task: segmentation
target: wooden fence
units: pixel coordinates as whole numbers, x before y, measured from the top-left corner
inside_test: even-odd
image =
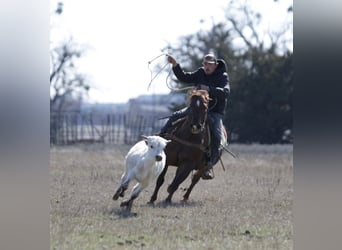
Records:
[[[102,143],[125,144],[131,144],[137,142],[142,134],[147,135],[157,134],[160,130],[166,120],[160,120],[160,118],[152,115],[140,115],[134,116],[127,114],[95,114],[89,113],[85,114],[79,113],[50,113],[50,145],[68,145],[78,143]]]

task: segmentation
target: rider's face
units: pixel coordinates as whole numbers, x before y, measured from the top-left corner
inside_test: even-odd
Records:
[[[217,64],[216,63],[212,63],[204,62],[203,65],[203,69],[204,67],[205,74],[209,75],[212,74],[215,70],[217,66]]]

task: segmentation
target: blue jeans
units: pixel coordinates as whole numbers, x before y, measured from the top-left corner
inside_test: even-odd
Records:
[[[210,129],[211,135],[211,153],[209,162],[213,165],[217,163],[219,159],[220,155],[220,150],[221,138],[223,138],[222,133],[222,129],[221,131],[223,124],[222,119],[223,115],[213,112],[209,112],[208,115],[208,121]]]

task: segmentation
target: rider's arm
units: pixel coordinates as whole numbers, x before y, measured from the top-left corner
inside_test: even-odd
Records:
[[[176,66],[172,68],[174,73],[178,80],[186,84],[193,85],[195,84],[193,83],[199,82],[200,76],[201,75],[200,70],[202,69],[199,69],[193,72],[185,72],[178,63]]]
[[[225,71],[220,77],[220,78],[216,87],[214,86],[209,86],[210,90],[211,96],[215,97],[221,100],[224,99],[228,98],[230,91],[229,78],[227,73]]]

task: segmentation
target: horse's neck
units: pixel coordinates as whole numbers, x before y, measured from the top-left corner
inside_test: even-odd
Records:
[[[198,141],[198,143],[202,143],[204,139],[206,141],[208,138],[208,124],[206,120],[204,128],[205,127],[203,131],[197,134],[193,134],[191,131],[190,125],[187,119],[181,125],[174,133],[174,135],[182,139],[190,141]]]
[[[188,119],[185,119],[179,127],[175,132],[175,136],[176,135],[184,139],[191,136],[190,124]]]

